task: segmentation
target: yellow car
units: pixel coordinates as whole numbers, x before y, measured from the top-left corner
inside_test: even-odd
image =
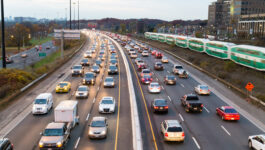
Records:
[[[69,82],[60,82],[56,87],[55,91],[56,89],[56,93],[58,93],[69,92],[71,88],[71,83]]]
[[[168,58],[164,56],[163,58],[162,56],[161,62],[164,63],[168,63],[169,62]]]

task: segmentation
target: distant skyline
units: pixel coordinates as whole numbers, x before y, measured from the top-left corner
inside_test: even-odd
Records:
[[[123,19],[140,18],[159,19],[163,20],[170,21],[178,19],[188,20],[201,19],[208,19],[208,5],[215,0],[79,0],[80,6],[80,19],[91,19],[114,18]],[[69,6],[70,0],[4,0],[5,10],[5,17],[11,16],[16,17],[20,16],[25,17],[46,18],[50,19],[63,18],[67,17],[69,21]],[[72,4],[72,19],[74,19],[74,5],[76,12],[75,17],[77,20],[77,4]],[[75,2],[77,3],[78,0],[72,0],[72,3]]]

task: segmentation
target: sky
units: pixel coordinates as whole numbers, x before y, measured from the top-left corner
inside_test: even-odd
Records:
[[[208,19],[208,5],[215,0],[79,0],[80,11],[80,19],[100,19],[109,17],[114,18],[124,19],[137,18],[137,19],[141,18],[160,19],[168,21],[179,19],[187,20],[200,19]],[[32,17],[39,18],[47,18],[51,19],[58,18],[65,18],[69,19],[69,10],[70,0],[4,0],[5,13],[5,17],[14,16]],[[78,0],[72,0],[72,3],[76,3],[72,5],[72,18],[74,18],[74,8],[75,10],[75,18],[77,18],[77,2]]]

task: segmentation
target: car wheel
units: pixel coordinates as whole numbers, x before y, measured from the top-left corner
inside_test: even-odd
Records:
[[[222,120],[225,120],[224,117],[225,116],[222,116]]]
[[[248,145],[250,149],[253,149],[251,140],[249,140]]]
[[[185,110],[188,114],[189,112],[189,110],[186,106]]]

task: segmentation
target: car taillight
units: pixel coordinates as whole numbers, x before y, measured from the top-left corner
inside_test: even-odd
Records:
[[[150,78],[150,81],[152,81],[152,78]]]
[[[203,107],[203,104],[201,104],[201,107]]]
[[[166,109],[168,109],[168,106],[163,107]]]
[[[201,92],[202,92],[201,88],[200,91]]]
[[[165,137],[168,137],[168,133],[165,133]]]
[[[156,107],[155,105],[154,109],[158,109],[157,105]]]
[[[182,137],[186,136],[185,135],[184,131],[182,134]]]

